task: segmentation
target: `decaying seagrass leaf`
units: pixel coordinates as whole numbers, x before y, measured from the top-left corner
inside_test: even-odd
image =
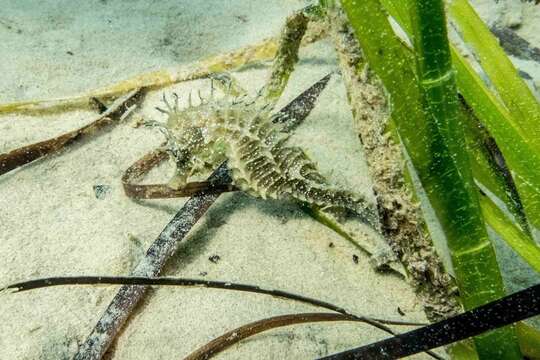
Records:
[[[124,95],[119,98],[107,109],[93,119],[90,123],[79,128],[56,137],[18,148],[9,152],[4,154],[0,154],[0,176],[40,158],[58,151],[66,146],[93,134],[98,130],[110,124],[112,120],[117,120],[130,111],[131,106],[135,104],[140,98],[143,93],[142,89],[135,89]]]

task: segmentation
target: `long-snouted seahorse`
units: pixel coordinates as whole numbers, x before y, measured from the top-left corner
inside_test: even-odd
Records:
[[[319,172],[316,165],[300,147],[285,146],[290,136],[281,131],[280,127],[272,122],[272,108],[259,98],[251,101],[229,95],[217,100],[212,94],[209,100],[201,99],[200,104],[195,106],[190,103],[186,109],[178,109],[178,100],[173,106],[164,99],[167,110],[157,109],[168,114],[168,118],[164,131],[168,139],[167,149],[173,156],[177,169],[176,175],[169,184],[174,187],[180,187],[186,183],[188,177],[204,169],[213,168],[227,159],[235,186],[252,195],[263,198],[282,199],[294,199],[323,208],[340,208],[355,212],[365,221],[371,223],[375,217],[374,210],[366,199],[354,193],[331,186]]]

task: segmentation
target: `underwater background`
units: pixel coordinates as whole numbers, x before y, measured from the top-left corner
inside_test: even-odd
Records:
[[[310,3],[302,0],[209,0],[121,1],[117,0],[63,1],[0,0],[0,103],[55,98],[85,93],[154,70],[179,67],[277,35],[288,15]],[[89,139],[0,177],[0,286],[25,279],[64,275],[127,275],[144,256],[147,249],[186,199],[132,200],[124,195],[121,180],[123,172],[137,159],[161,145],[164,137],[156,130],[138,126],[142,120],[162,120],[164,115],[154,108],[162,103],[162,96],[177,93],[185,106],[189,94],[199,91],[206,97],[210,91],[209,80],[194,80],[150,92],[134,115]],[[295,204],[276,200],[261,200],[240,192],[222,195],[187,238],[163,272],[168,276],[227,280],[287,290],[332,302],[359,314],[425,323],[426,317],[411,288],[397,276],[373,271],[368,255],[339,235],[311,218]],[[109,359],[157,359],[182,358],[215,337],[235,327],[269,316],[314,310],[306,305],[250,294],[201,289],[164,287],[151,289],[107,354]],[[9,296],[0,294],[0,359],[70,359],[85,339],[117,291],[117,287],[57,287]],[[334,74],[307,120],[295,132],[290,141],[305,150],[332,184],[355,191],[375,201],[359,138],[354,130],[346,90],[340,77]],[[311,324],[272,330],[236,345],[219,356],[225,359],[274,359],[319,357],[381,339],[387,335],[364,324],[344,323],[334,324]],[[84,125],[96,115],[92,109],[78,109],[67,112],[52,112],[38,116],[0,113],[0,153],[49,138]],[[512,27],[533,45],[540,48],[540,7],[532,2],[479,0],[470,1],[487,23],[499,22]],[[277,107],[281,108],[322,77],[339,68],[332,42],[324,40],[301,48],[299,62]],[[512,292],[538,283],[538,275],[492,232],[506,286]],[[232,75],[253,95],[265,84],[269,61],[236,70]],[[511,57],[537,96],[540,88],[540,63]],[[149,174],[148,182],[166,181],[174,170],[165,164]],[[529,322],[540,328],[540,319]],[[430,358],[423,353],[414,359]]]

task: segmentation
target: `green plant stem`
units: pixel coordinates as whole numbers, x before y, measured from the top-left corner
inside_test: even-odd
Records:
[[[529,266],[539,273],[540,273],[540,250],[535,244],[530,242],[521,230],[510,220],[506,216],[488,196],[485,195],[480,197],[480,204],[483,214],[490,219],[488,222],[489,226],[502,237],[509,246],[527,262]]]
[[[494,251],[488,238],[480,211],[465,151],[462,130],[457,119],[457,93],[451,69],[451,60],[444,26],[438,28],[443,32],[433,33],[433,29],[426,38],[419,37],[417,43],[425,56],[419,66],[422,77],[421,88],[418,84],[410,56],[403,50],[401,42],[394,34],[381,3],[376,0],[364,0],[361,5],[351,0],[344,0],[343,4],[366,57],[371,66],[381,79],[390,95],[394,106],[392,115],[409,155],[447,236],[461,297],[466,308],[471,308],[503,296],[504,291]],[[480,346],[487,353],[493,350],[507,351],[511,354],[519,354],[512,330],[504,329],[479,338]],[[441,3],[440,14],[429,13],[434,8],[428,7],[428,18],[433,19],[440,15],[444,25],[444,14]],[[420,36],[423,27],[420,23]],[[441,50],[441,44],[447,48]],[[424,93],[427,99],[423,103]]]
[[[517,332],[520,345],[522,351],[529,359],[534,360],[540,360],[540,346],[537,345],[540,344],[540,332],[536,329],[529,325],[525,323],[521,322],[516,325]]]
[[[479,187],[483,186],[496,197],[504,202],[507,210],[510,214],[514,216],[515,220],[519,225],[521,234],[524,241],[530,244],[535,244],[519,193],[510,171],[497,143],[477,118],[467,104],[463,103],[461,109],[462,122],[464,127],[473,175],[476,181],[480,183]],[[484,217],[490,224],[490,215],[484,213]],[[512,223],[514,221],[509,216],[505,216],[508,222]]]
[[[488,90],[481,79],[463,57],[453,51],[453,62],[456,69],[457,79],[460,91],[475,114],[493,137],[501,149],[506,161],[514,176],[514,180],[525,208],[526,213],[531,224],[537,227],[540,225],[540,167],[533,164],[540,164],[540,155],[526,139],[527,135],[520,128],[515,125],[511,115]]]
[[[488,236],[478,201],[466,148],[463,126],[460,120],[455,74],[453,70],[451,54],[447,36],[444,4],[442,0],[417,0],[411,10],[418,76],[423,91],[424,103],[430,138],[424,139],[428,144],[432,157],[428,172],[419,175],[445,231],[457,282],[460,289],[461,298],[466,309],[471,309],[503,296],[505,292],[494,250]],[[521,355],[512,327],[495,331],[475,338],[475,343],[480,359],[502,358],[507,359],[520,359]]]
[[[509,167],[512,171],[515,183],[528,220],[535,227],[540,228],[540,166],[531,166],[531,164],[540,164],[540,156],[538,151],[534,150],[530,141],[531,134],[523,130],[504,105],[490,91],[476,72],[467,61],[459,52],[456,47],[450,44],[453,62],[456,72],[457,87],[476,117],[481,121],[500,148]],[[412,27],[410,18],[407,14],[406,10],[410,11],[413,0],[380,0],[396,21],[402,26],[406,33],[412,34]],[[497,187],[491,187],[494,181],[490,177],[490,170],[487,162],[483,161],[479,163],[475,163],[474,169],[474,177],[506,203],[507,207],[518,220],[523,215],[518,212],[514,212],[513,204],[506,199],[506,194],[498,192]],[[488,47],[490,52],[495,52],[497,59],[505,54]],[[502,83],[511,83],[514,79],[507,76]],[[476,15],[471,7],[467,16]],[[505,73],[511,73],[513,68],[505,68]],[[506,58],[500,64],[506,64],[510,61]],[[483,157],[483,154],[475,154],[475,158]],[[407,53],[409,49],[402,44],[402,47]],[[458,17],[458,13],[454,11],[453,16]],[[492,70],[491,76],[496,77]],[[490,37],[485,34],[482,38]],[[539,126],[540,122],[536,122],[536,126]]]
[[[540,105],[507,56],[495,37],[476,13],[467,0],[452,0],[449,5],[449,13],[456,24],[461,35],[468,45],[472,46],[483,69],[500,96],[505,105],[512,114],[513,123],[523,130],[527,140],[536,150],[540,152]]]
[[[454,65],[456,69],[458,89],[465,99],[473,114],[461,114],[468,118],[463,122],[466,126],[466,136],[468,140],[474,178],[500,199],[504,201],[507,208],[520,224],[522,232],[515,239],[519,238],[518,242],[512,241],[507,241],[511,247],[515,248],[519,242],[528,242],[533,245],[536,254],[540,249],[527,230],[527,219],[514,198],[509,197],[509,191],[500,174],[493,171],[488,155],[478,144],[486,135],[480,133],[478,126],[486,127],[489,136],[494,136],[513,175],[515,183],[521,196],[518,200],[523,202],[529,216],[528,220],[534,225],[538,227],[540,220],[540,201],[535,201],[540,191],[537,186],[540,182],[540,167],[529,165],[540,162],[540,156],[524,141],[525,134],[512,125],[511,115],[490,92],[480,78],[464,58],[459,53],[454,46],[450,45]],[[412,0],[381,0],[385,7],[404,29],[408,34],[412,32],[411,20],[407,13],[410,9]],[[501,219],[497,217],[491,218],[493,212],[482,211],[489,225],[495,228]],[[410,56],[410,50],[401,43],[405,58]],[[504,222],[511,223],[507,217]],[[477,118],[482,118],[479,125]],[[526,243],[519,247],[527,247]]]
[[[500,105],[498,100],[492,95],[473,69],[457,51],[455,47],[451,46],[454,65],[457,63],[456,71],[458,88],[464,97],[469,106],[473,107],[474,118],[479,117],[488,131],[497,134],[497,142],[500,146],[511,169],[521,194],[528,187],[530,192],[538,191],[531,184],[540,184],[536,179],[540,179],[535,173],[540,169],[529,164],[535,163],[536,154],[528,149],[523,140],[523,134],[519,134],[510,125],[510,113]],[[392,98],[394,109],[393,118],[398,119],[406,111],[411,118],[419,116],[411,73],[404,65],[412,60],[412,54],[409,48],[401,41],[394,39],[390,36],[389,26],[384,27],[384,18],[368,15],[369,10],[373,14],[383,14],[382,9],[372,2],[368,11],[364,11],[364,19],[367,23],[363,29],[365,36],[364,51],[369,45],[372,50],[369,56],[371,62],[379,57],[384,60],[377,70],[378,75],[386,73],[385,83]],[[482,213],[489,224],[532,268],[537,269],[539,248],[522,229],[518,228],[488,197],[481,197]],[[468,149],[474,157],[473,174],[476,179],[502,200],[506,200],[504,184],[500,183],[500,176],[496,176],[491,169],[485,153],[475,146]],[[412,27],[409,15],[411,0],[381,0],[385,7],[409,35]],[[534,336],[528,336],[525,340],[523,332],[519,332],[519,339],[522,350],[529,358],[535,358],[531,349],[540,348],[539,331],[529,329]],[[467,135],[471,144],[477,141],[478,124],[469,122],[467,128],[471,130]],[[376,34],[369,34],[369,28],[377,28],[381,43],[385,44],[384,48],[378,49],[376,40],[367,41]],[[508,209],[518,218],[519,214],[512,211],[512,204],[505,201]],[[395,126],[391,121],[388,126],[393,134]],[[534,224],[540,220],[539,216],[529,220]],[[392,92],[394,85],[398,89]],[[398,141],[400,137],[394,136]]]
[[[526,358],[532,360],[540,360],[540,341],[540,334],[537,329],[523,322],[520,322],[515,325],[519,343],[521,349]],[[470,341],[462,341],[455,344],[450,348],[449,353],[451,355],[451,359],[456,360],[479,360],[473,345]]]

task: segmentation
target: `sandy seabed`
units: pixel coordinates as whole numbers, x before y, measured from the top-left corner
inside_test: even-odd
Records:
[[[140,73],[190,62],[246,45],[277,34],[287,14],[306,5],[305,1],[139,1],[0,1],[0,102],[65,96],[108,85]],[[31,278],[62,275],[127,275],[185,200],[179,199],[134,202],[124,195],[119,178],[131,163],[160,144],[163,137],[156,130],[133,127],[128,119],[94,137],[0,178],[0,285]],[[167,265],[164,275],[233,281],[286,290],[332,302],[356,314],[424,322],[425,317],[409,286],[397,276],[373,272],[365,255],[334,232],[311,219],[295,205],[280,201],[267,201],[236,193],[221,196]],[[259,295],[205,289],[155,288],[148,294],[114,345],[113,359],[158,359],[181,358],[210,340],[242,324],[275,315],[315,311],[313,307]],[[70,359],[89,333],[116,292],[116,287],[57,287],[13,295],[0,294],[0,359]],[[354,134],[343,83],[334,75],[309,118],[294,134],[292,143],[302,147],[318,162],[322,172],[333,182],[373,197],[359,142]],[[235,346],[218,356],[225,359],[257,359],[314,358],[386,337],[384,333],[364,325],[343,322],[287,327],[264,333]],[[88,121],[95,113],[83,110],[37,117],[13,115],[0,116],[0,153],[74,129]],[[301,60],[280,103],[282,106],[337,66],[331,43],[323,41],[302,49]],[[146,119],[160,119],[162,115],[154,109],[164,92],[185,95],[194,90],[208,91],[208,81],[194,81],[150,93],[137,113]],[[268,69],[259,65],[233,75],[253,94],[263,85]],[[152,174],[153,179],[166,181],[172,170],[166,166]],[[523,28],[539,26],[526,17]],[[540,72],[533,65],[529,65],[536,80]],[[96,187],[107,190],[98,195]]]

